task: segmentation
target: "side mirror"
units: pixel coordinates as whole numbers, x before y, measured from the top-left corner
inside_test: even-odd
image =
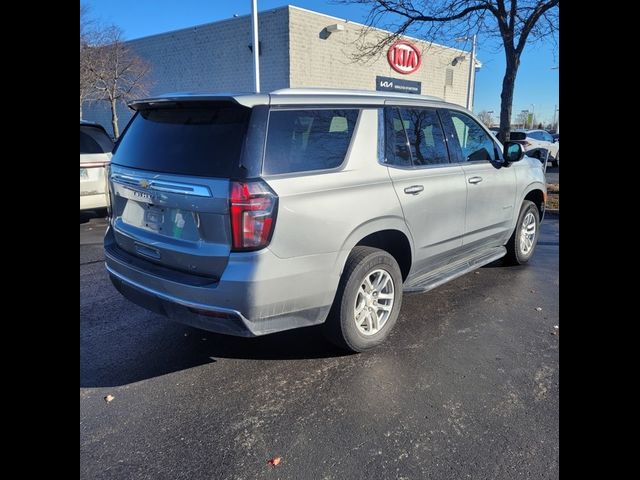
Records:
[[[506,165],[519,161],[523,158],[525,154],[523,146],[519,143],[511,141],[509,141],[504,144],[503,149],[503,155]]]
[[[513,131],[511,132],[510,133],[510,140],[513,141],[522,141],[526,140],[527,136],[526,132],[518,131]]]

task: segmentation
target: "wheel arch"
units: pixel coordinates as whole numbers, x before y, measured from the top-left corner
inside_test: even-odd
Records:
[[[343,272],[347,258],[355,246],[369,246],[385,250],[395,258],[400,267],[404,281],[408,277],[414,256],[414,242],[405,222],[401,217],[390,216],[370,220],[356,227],[343,243],[338,262],[340,276]]]

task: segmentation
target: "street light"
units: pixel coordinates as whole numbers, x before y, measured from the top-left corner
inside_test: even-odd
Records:
[[[535,106],[534,104],[530,104],[532,107],[531,117],[530,128],[533,129],[533,125],[535,118]]]
[[[556,113],[557,111],[557,121],[556,134],[560,135],[559,134],[559,107],[558,109],[556,105],[556,108],[554,112],[554,122],[555,124],[555,119]],[[552,67],[551,70],[558,70],[559,72],[559,66],[555,66],[557,67]]]
[[[253,50],[254,82],[254,89],[255,93],[260,93],[260,71],[259,58],[260,48],[258,30],[258,15],[257,0],[251,0],[251,22],[253,45]]]
[[[457,42],[472,40],[472,47],[469,71],[466,108],[469,110],[472,110],[472,82],[475,88],[475,83],[476,43],[476,33],[471,37],[459,37],[454,40],[459,41]]]

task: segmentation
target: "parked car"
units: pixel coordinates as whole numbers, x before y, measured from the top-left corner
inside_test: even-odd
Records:
[[[554,140],[551,134],[550,134],[544,130],[525,130],[526,137],[522,143],[526,153],[542,160],[544,159],[543,154],[544,156],[548,150],[549,153],[549,157],[548,161],[555,167],[559,167],[559,141]]]
[[[105,130],[101,125],[85,121],[80,121],[80,211],[108,207],[107,181],[105,173],[106,167],[110,162],[111,153],[113,148],[113,143]]]
[[[107,270],[115,287],[132,302],[184,323],[210,331],[241,336],[254,336],[323,323],[327,338],[350,351],[365,351],[383,342],[396,322],[405,293],[425,292],[502,257],[515,264],[525,264],[534,252],[545,208],[546,182],[538,161],[525,156],[520,143],[499,144],[469,111],[436,98],[407,94],[315,89],[285,89],[266,94],[216,95],[175,95],[131,102],[130,107],[136,111],[115,148],[110,171],[112,214],[104,243]]]

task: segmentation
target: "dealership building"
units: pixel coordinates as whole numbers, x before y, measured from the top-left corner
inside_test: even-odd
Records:
[[[260,88],[265,93],[282,88],[315,87],[394,91],[436,96],[453,103],[467,105],[470,58],[470,52],[404,37],[366,61],[354,59],[362,45],[391,34],[383,30],[369,29],[363,37],[363,24],[288,5],[259,13]],[[176,92],[249,92],[254,91],[251,17],[247,15],[127,41],[132,50],[150,63],[150,96]],[[84,119],[99,122],[111,132],[111,117],[107,103],[101,102],[84,105]],[[118,111],[121,132],[132,113],[124,104]]]

